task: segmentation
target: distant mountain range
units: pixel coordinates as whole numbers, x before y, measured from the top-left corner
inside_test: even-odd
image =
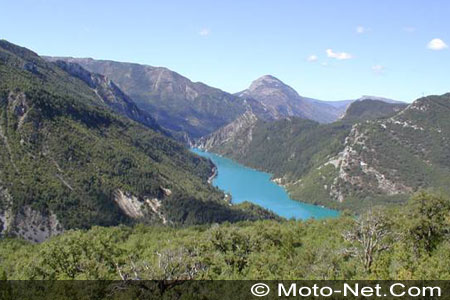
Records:
[[[71,75],[85,82],[101,99],[104,103],[116,112],[140,123],[154,130],[163,132],[162,128],[157,123],[150,114],[138,108],[131,98],[119,89],[118,86],[107,77],[96,73],[92,73],[86,70],[78,64],[62,61],[56,61],[55,64],[62,69]]]
[[[131,97],[142,110],[148,113],[163,127],[173,132],[182,139],[197,138],[212,132],[235,119],[246,110],[245,103],[238,97],[201,83],[195,83],[177,73],[165,68],[128,63],[101,60],[70,58],[46,58],[52,61],[63,60],[70,63],[77,63],[89,71],[106,76],[116,83],[125,93]]]
[[[332,101],[323,101],[300,96],[295,90],[276,78],[270,75],[263,76],[254,81],[249,88],[234,95],[206,85],[202,83],[194,82],[179,74],[165,68],[128,63],[102,60],[96,60],[89,58],[55,57],[44,57],[50,61],[63,61],[77,64],[91,72],[101,74],[113,81],[122,90],[133,99],[141,110],[147,113],[179,140],[189,141],[203,137],[234,121],[250,110],[260,119],[269,120],[275,120],[287,117],[299,117],[313,120],[323,123],[329,123],[337,120],[343,116],[348,105],[356,100]],[[388,102],[392,100],[382,99]]]

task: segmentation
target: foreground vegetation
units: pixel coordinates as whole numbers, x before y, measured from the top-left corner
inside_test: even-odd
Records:
[[[450,200],[440,196],[420,193],[411,198],[406,206],[374,209],[356,218],[345,214],[335,219],[299,221],[276,221],[272,220],[180,228],[138,225],[134,227],[95,227],[87,231],[73,230],[40,244],[33,244],[17,239],[6,238],[0,241],[0,273],[3,279],[165,279],[169,280],[186,279],[348,279],[450,279]]]

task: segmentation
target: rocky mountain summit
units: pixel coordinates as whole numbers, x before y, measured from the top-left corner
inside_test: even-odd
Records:
[[[338,119],[346,108],[332,105],[327,102],[304,97],[300,96],[294,89],[275,77],[270,75],[265,75],[253,81],[249,88],[237,94],[240,98],[250,98],[255,100],[267,110],[270,116],[274,119],[279,119],[287,117],[298,117],[317,121],[323,123],[327,123],[332,122]]]

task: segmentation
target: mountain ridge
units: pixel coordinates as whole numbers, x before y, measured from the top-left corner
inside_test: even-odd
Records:
[[[148,113],[145,112],[138,108],[132,99],[122,91],[121,91],[119,87],[107,77],[99,74],[89,72],[79,65],[74,63],[70,63],[58,60],[54,63],[62,69],[71,75],[80,79],[90,86],[98,96],[110,107],[116,112],[140,123],[154,130],[167,134]]]
[[[59,57],[44,57],[51,61],[62,60],[79,64],[90,72],[101,74],[108,77],[136,102],[140,109],[146,111],[161,125],[179,139],[189,143],[193,140],[209,135],[220,128],[231,123],[250,110],[259,118],[265,120],[273,120],[294,116],[313,120],[323,123],[329,123],[338,120],[344,113],[348,105],[356,100],[330,101],[324,101],[301,96],[291,87],[272,75],[265,75],[253,81],[249,88],[243,91],[233,94],[209,86],[201,82],[194,82],[176,72],[164,67],[156,67],[134,63],[119,62],[110,60],[100,60],[89,58]]]
[[[175,72],[163,67],[156,67],[132,63],[118,62],[106,60],[83,59],[60,57],[52,58],[46,56],[46,60],[63,60],[80,64],[89,71],[107,76],[117,84],[126,93],[134,100],[141,109],[150,113],[160,125],[172,131],[180,133],[187,133],[190,138],[197,138],[210,133],[233,120],[247,110],[244,102],[233,95],[200,82],[193,82],[189,79]]]

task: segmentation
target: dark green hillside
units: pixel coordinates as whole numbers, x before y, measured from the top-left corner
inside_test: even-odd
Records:
[[[64,229],[89,227],[95,225],[107,226],[138,221],[153,222],[197,223],[256,218],[260,211],[251,209],[241,210],[227,205],[223,200],[224,195],[206,182],[214,167],[210,162],[192,154],[182,145],[131,120],[115,114],[84,82],[68,74],[54,64],[43,60],[33,52],[0,40],[0,218],[3,233],[18,234],[33,240],[41,240]]]
[[[410,194],[422,188],[430,188],[450,192],[450,93],[442,96],[432,96],[419,99],[406,108],[401,104],[390,104],[379,101],[369,100],[354,102],[349,108],[346,116],[343,121],[322,125],[311,121],[292,118],[273,122],[258,121],[245,126],[237,126],[231,139],[226,133],[222,142],[219,133],[201,141],[200,146],[208,147],[208,150],[229,156],[244,164],[273,173],[278,183],[284,184],[294,199],[324,205],[335,208],[348,208],[359,212],[376,204],[388,204],[404,202]]]
[[[450,111],[450,98],[448,94],[441,96],[431,96],[417,100],[406,109],[389,118],[355,124],[350,133],[346,138],[343,151],[332,159],[319,165],[320,169],[313,170],[301,178],[302,182],[291,185],[287,187],[296,199],[315,199],[315,202],[335,207],[346,207],[359,210],[377,203],[389,204],[404,201],[411,193],[423,188],[430,188],[450,193],[450,128],[448,118]]]
[[[362,100],[353,102],[347,109],[342,120],[356,122],[354,121],[372,120],[382,118],[390,117],[396,114],[407,107],[407,104],[399,103],[389,103],[379,100]]]
[[[235,155],[230,153],[231,157],[245,164],[259,169],[268,170],[276,177],[284,177],[291,179],[297,178],[319,162],[342,151],[344,140],[351,128],[351,125],[339,122],[328,125],[322,125],[316,122],[308,120],[296,118],[290,118],[272,122],[267,122],[259,121],[253,130],[252,135],[252,139],[246,152]],[[220,149],[212,149],[213,152],[217,150],[220,154]]]

